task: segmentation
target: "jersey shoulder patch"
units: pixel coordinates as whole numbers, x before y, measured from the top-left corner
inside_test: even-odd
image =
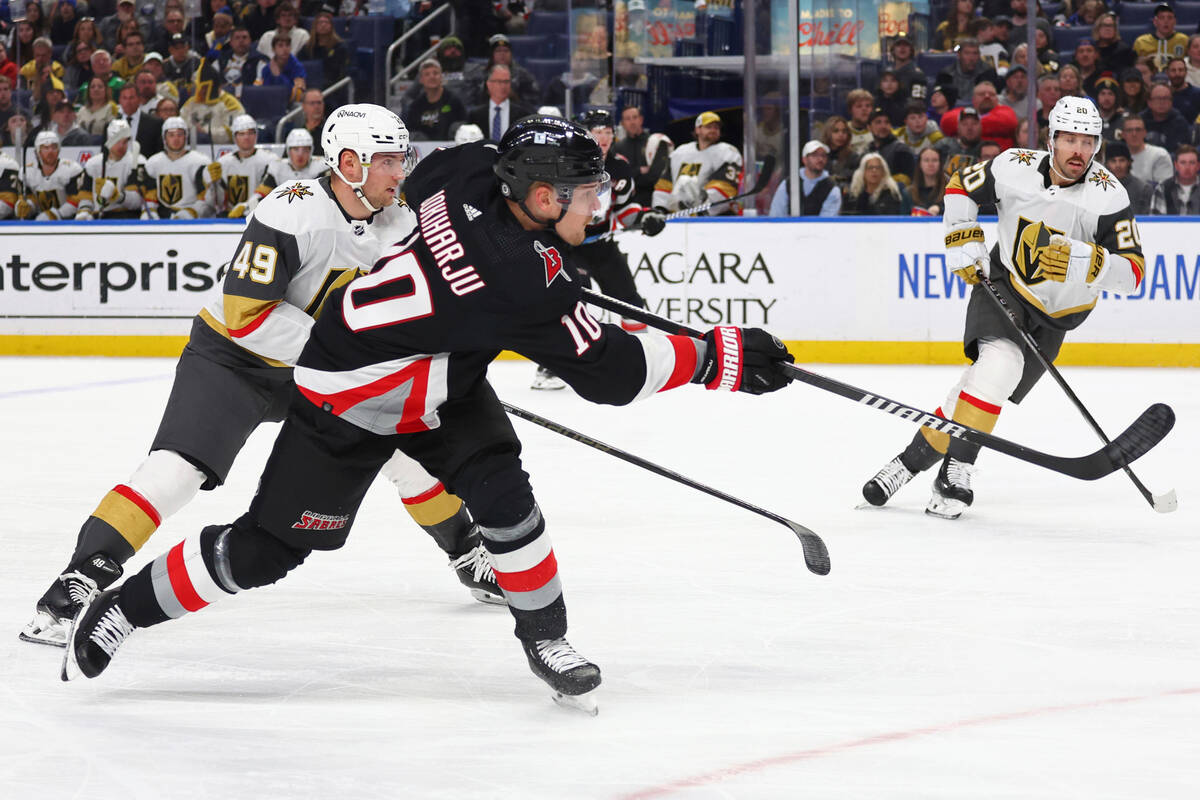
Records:
[[[315,180],[298,180],[285,183],[272,190],[257,206],[255,216],[264,224],[281,231],[292,233],[311,230],[322,223],[328,214],[332,202]]]

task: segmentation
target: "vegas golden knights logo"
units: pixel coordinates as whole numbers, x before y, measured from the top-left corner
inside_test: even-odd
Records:
[[[1047,226],[1041,221],[1032,221],[1019,216],[1012,252],[1012,262],[1018,274],[1028,286],[1047,280],[1041,273],[1039,262],[1040,250],[1048,245],[1050,237],[1056,234],[1064,235],[1064,232]]]
[[[158,179],[158,203],[168,206],[176,206],[182,201],[182,176],[169,174],[165,175],[160,175]]]
[[[46,210],[55,209],[60,205],[57,192],[53,190],[38,190],[35,195],[37,204],[40,210]]]
[[[247,176],[239,175],[227,175],[228,193],[228,199],[230,204],[234,205],[247,203],[248,194],[248,180]]]
[[[680,166],[679,175],[682,176],[698,176],[703,165],[699,163],[686,163]]]

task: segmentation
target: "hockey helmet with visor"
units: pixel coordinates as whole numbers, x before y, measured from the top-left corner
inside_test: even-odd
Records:
[[[551,228],[568,213],[577,213],[589,217],[606,203],[609,190],[609,176],[604,167],[604,158],[599,146],[582,126],[564,119],[545,116],[532,116],[519,121],[511,127],[498,144],[499,155],[492,169],[500,181],[502,194],[518,203],[527,216]],[[545,183],[553,187],[561,212],[556,219],[549,221],[538,220],[525,204],[528,194],[535,183]]]
[[[1051,167],[1059,171],[1054,165],[1054,154],[1057,134],[1061,133],[1082,134],[1093,138],[1094,144],[1090,158],[1084,168],[1085,173],[1099,151],[1099,147],[1103,130],[1103,121],[1093,101],[1086,97],[1064,96],[1057,101],[1048,116],[1048,129],[1047,148],[1051,155]]]
[[[380,210],[368,201],[362,190],[367,178],[373,155],[381,153],[397,153],[405,158],[405,173],[411,170],[413,157],[407,127],[395,113],[379,105],[363,103],[342,106],[332,113],[326,121],[322,131],[321,139],[324,161],[338,178],[351,187],[362,204],[372,213]],[[362,178],[357,181],[349,181],[340,169],[340,156],[344,150],[350,150],[357,156],[362,167]]]

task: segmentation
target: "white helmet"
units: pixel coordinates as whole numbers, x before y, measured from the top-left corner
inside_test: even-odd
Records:
[[[305,128],[296,128],[289,132],[285,141],[285,148],[290,149],[296,147],[307,147],[311,149],[314,143],[311,135]]]
[[[254,118],[248,114],[241,114],[234,117],[231,124],[231,129],[232,133],[236,133],[247,130],[253,130],[257,131],[257,124]]]
[[[341,107],[334,111],[325,122],[321,138],[324,161],[338,178],[351,187],[365,207],[373,213],[379,210],[370,203],[362,192],[362,187],[366,182],[372,156],[376,153],[393,152],[410,156],[409,133],[404,123],[395,113],[381,106],[372,104],[349,104]],[[357,155],[362,165],[362,179],[356,182],[348,181],[339,169],[340,155],[345,150],[350,150]]]
[[[455,144],[462,144],[480,141],[484,139],[483,133],[479,126],[471,123],[464,123],[459,126],[455,133],[454,140]]]
[[[1103,129],[1103,121],[1096,107],[1091,99],[1086,97],[1064,96],[1058,100],[1048,116],[1048,128],[1047,149],[1051,153],[1050,164],[1051,169],[1058,173],[1053,157],[1056,133],[1062,132],[1083,134],[1095,137],[1096,143],[1092,156],[1085,168],[1085,173],[1100,150],[1099,146]]]
[[[105,147],[110,148],[122,140],[132,137],[131,126],[123,119],[114,119],[108,123],[106,127],[105,142]]]
[[[172,130],[182,130],[185,134],[185,148],[189,142],[189,129],[187,124],[183,118],[178,116],[174,116],[166,119],[163,123],[161,131],[164,142],[167,133]]]
[[[34,143],[35,150],[39,149],[43,146],[49,145],[60,146],[61,142],[60,138],[57,133],[51,130],[43,130],[36,135]]]

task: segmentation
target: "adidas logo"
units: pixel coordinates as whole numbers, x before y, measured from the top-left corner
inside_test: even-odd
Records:
[[[467,217],[468,221],[472,221],[481,215],[481,211],[469,204],[463,204],[463,209]]]

